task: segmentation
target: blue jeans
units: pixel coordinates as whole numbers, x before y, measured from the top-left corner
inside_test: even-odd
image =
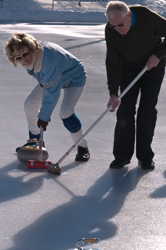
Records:
[[[120,105],[117,112],[117,121],[115,129],[114,142],[113,153],[116,159],[130,160],[134,152],[135,140],[136,136],[136,157],[140,160],[149,160],[153,159],[154,155],[151,146],[157,119],[157,112],[156,107],[161,86],[165,72],[165,68],[154,68],[149,71],[145,72],[144,74],[124,96],[121,101]],[[142,70],[137,68],[127,67],[123,67],[122,70],[120,88],[122,92],[138,74]],[[137,113],[136,110],[136,105],[138,100],[139,92],[140,94]]]

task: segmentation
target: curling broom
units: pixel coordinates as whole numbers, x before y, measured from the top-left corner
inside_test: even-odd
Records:
[[[111,110],[112,106],[111,104],[104,112],[91,126],[80,138],[71,148],[67,151],[57,163],[48,164],[47,168],[49,173],[56,175],[59,175],[61,170],[61,167],[60,169],[59,165],[79,144],[90,132],[100,121],[110,110]],[[117,99],[117,100],[121,100],[121,99],[128,91],[138,80],[145,72],[147,70],[147,66],[145,66],[142,70],[133,80],[119,96]]]

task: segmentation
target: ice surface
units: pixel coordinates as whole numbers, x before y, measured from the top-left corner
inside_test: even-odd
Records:
[[[78,163],[74,162],[76,151],[72,152],[61,165],[62,176],[52,176],[44,170],[27,170],[26,165],[19,162],[14,152],[16,147],[26,142],[28,135],[27,127],[23,107],[24,100],[36,84],[36,80],[30,77],[22,67],[15,68],[7,61],[2,49],[10,34],[16,31],[23,31],[31,33],[39,40],[46,40],[57,43],[72,53],[82,61],[87,71],[88,77],[85,90],[76,108],[76,113],[81,119],[85,132],[105,110],[108,99],[108,92],[106,84],[105,57],[104,24],[81,24],[75,23],[75,25],[58,23],[27,23],[23,21],[18,23],[4,22],[0,24],[0,70],[1,82],[0,101],[1,135],[0,151],[1,155],[0,172],[0,250],[64,250],[75,248],[76,242],[81,238],[100,238],[100,242],[89,246],[103,250],[161,250],[166,248],[166,239],[165,235],[166,227],[166,187],[165,183],[166,175],[165,133],[166,129],[165,95],[166,91],[166,81],[163,82],[158,105],[158,119],[153,144],[155,154],[156,169],[152,172],[144,171],[138,168],[135,154],[130,165],[119,171],[109,169],[109,164],[113,159],[112,150],[114,129],[116,120],[116,113],[108,113],[92,132],[87,136],[91,159],[86,163]],[[51,122],[44,136],[46,147],[49,152],[51,161],[57,162],[73,144],[59,117],[59,110],[62,96],[53,113]],[[15,14],[24,15],[31,21],[30,8],[26,1],[5,0],[4,5],[4,13],[8,13],[7,7],[14,8],[12,2],[16,4]],[[32,7],[37,3],[36,8],[42,9],[41,3],[51,5],[50,1],[31,1]],[[166,1],[143,1],[158,8]],[[22,14],[20,10],[23,3],[27,9],[27,14],[22,10]]]

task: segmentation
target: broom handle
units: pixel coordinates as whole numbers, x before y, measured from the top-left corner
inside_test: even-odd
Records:
[[[39,146],[38,161],[42,161],[42,153],[43,139],[43,128],[44,127],[40,126],[40,133]],[[43,86],[42,101],[43,101],[45,94],[45,87]]]
[[[133,80],[126,88],[119,96],[117,99],[120,100],[128,91],[138,80],[145,72],[146,71],[148,67],[146,65],[143,69]],[[107,108],[110,109],[111,109],[111,105],[110,107]]]
[[[43,139],[43,128],[44,127],[40,126],[40,133],[39,146],[38,160],[38,161],[42,161],[42,153]]]
[[[77,147],[86,136],[86,135],[90,133],[90,132],[100,121],[110,110],[112,106],[111,104],[105,111],[91,126],[80,138],[62,157],[56,164],[58,167],[59,165],[71,152],[72,151]],[[126,93],[145,72],[147,70],[147,66],[143,68],[143,69],[133,80],[119,96],[118,99],[119,101]]]

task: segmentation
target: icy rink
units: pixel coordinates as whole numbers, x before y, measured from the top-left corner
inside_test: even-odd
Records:
[[[54,176],[43,170],[28,170],[25,165],[18,161],[15,152],[15,148],[24,144],[29,136],[23,106],[24,101],[37,82],[21,67],[15,69],[6,59],[3,49],[4,44],[10,34],[16,31],[23,31],[33,34],[38,40],[46,40],[57,43],[72,53],[82,61],[87,71],[88,77],[85,90],[76,108],[76,113],[81,119],[85,132],[106,109],[106,104],[109,96],[106,83],[105,57],[106,51],[104,37],[104,25],[59,25],[43,24],[29,24],[0,25],[0,68],[1,82],[0,101],[1,135],[0,151],[1,155],[0,168],[0,250],[67,250],[75,247],[76,242],[81,238],[100,238],[100,242],[91,246],[103,250],[166,250],[166,239],[165,235],[166,229],[166,185],[165,181],[166,175],[165,133],[166,129],[166,105],[165,101],[166,81],[163,82],[158,105],[158,120],[152,148],[156,154],[154,160],[157,168],[153,171],[140,170],[137,165],[137,160],[134,154],[130,165],[121,170],[110,170],[109,165],[113,158],[112,151],[114,130],[116,119],[116,113],[109,113],[103,119],[92,131],[87,137],[91,158],[88,163],[78,163],[74,162],[76,151],[72,152],[61,164],[62,172],[61,176]],[[50,160],[56,163],[73,144],[59,117],[59,109],[61,102],[62,95],[53,113],[52,118],[47,130],[44,134],[45,143],[50,155]]]

